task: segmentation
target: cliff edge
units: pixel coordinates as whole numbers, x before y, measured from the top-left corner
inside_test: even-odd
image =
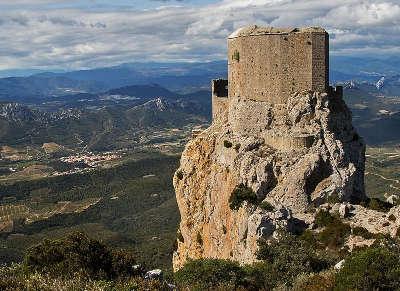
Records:
[[[308,211],[311,206],[318,206],[327,202],[358,201],[365,199],[364,180],[365,145],[352,126],[351,113],[343,101],[341,88],[329,88],[324,92],[316,92],[308,89],[296,92],[288,92],[277,102],[273,99],[262,100],[239,94],[231,95],[231,84],[237,85],[231,73],[229,82],[213,81],[213,122],[211,126],[188,143],[182,155],[180,167],[175,174],[173,182],[181,215],[181,221],[178,236],[178,248],[174,254],[173,265],[176,271],[190,258],[196,259],[204,257],[230,259],[244,263],[250,263],[256,261],[257,241],[260,237],[273,238],[279,228],[294,232],[300,231],[313,222],[314,215]],[[247,56],[240,51],[242,60],[233,59],[229,62],[245,62]],[[216,89],[229,83],[226,93]],[[235,71],[243,81],[243,75],[237,67]],[[286,33],[300,33],[292,30]],[[253,78],[258,74],[246,77]]]

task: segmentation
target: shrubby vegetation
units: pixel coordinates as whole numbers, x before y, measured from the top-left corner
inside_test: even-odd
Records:
[[[133,254],[129,251],[111,250],[101,242],[92,239],[81,233],[73,233],[63,239],[55,240],[46,239],[41,243],[29,249],[26,256],[23,264],[25,268],[31,272],[48,273],[58,276],[65,276],[65,274],[70,274],[81,273],[95,279],[108,279],[122,277],[142,275],[143,270],[141,268],[135,269],[132,267],[137,264]]]
[[[58,240],[46,240],[28,250],[23,263],[0,268],[0,290],[97,290],[168,290],[166,283],[160,280],[144,280],[143,276],[145,272],[143,267],[137,264],[133,254],[126,250],[113,250],[101,242],[92,239],[81,233],[75,233]]]
[[[149,266],[170,268],[171,264],[173,247],[180,218],[171,179],[178,164],[178,156],[167,156],[157,153],[139,152],[134,155],[135,160],[128,160],[111,168],[95,170],[89,173],[74,174],[66,176],[48,177],[38,180],[24,181],[0,185],[0,199],[7,197],[15,197],[18,201],[13,203],[23,204],[37,212],[46,211],[47,206],[54,207],[58,201],[76,201],[95,197],[102,198],[99,202],[81,213],[57,214],[46,219],[26,224],[22,220],[14,222],[14,232],[10,234],[0,234],[0,260],[4,263],[21,262],[28,247],[38,243],[44,238],[61,238],[67,234],[76,231],[83,232],[96,239],[100,239],[115,248],[123,248],[133,250],[138,260],[147,262]],[[153,173],[155,177],[142,178]],[[156,235],[158,239],[152,239]]]
[[[328,212],[330,211],[320,210],[316,215],[315,223],[317,227],[324,227],[316,236],[316,241],[318,242],[319,246],[336,250],[343,246],[346,239],[351,233],[351,229],[349,225],[342,222],[338,215],[333,215]]]
[[[267,212],[271,212],[275,210],[275,207],[273,205],[266,201],[262,201],[264,202],[261,202],[259,206],[264,210],[269,211]]]
[[[319,272],[328,268],[334,263],[334,259],[329,257],[322,252],[317,252],[315,248],[305,240],[290,234],[282,232],[279,239],[271,242],[261,241],[259,243],[259,251],[256,257],[271,265],[271,267],[277,275],[276,281],[279,283],[287,283],[291,284],[298,275],[302,273],[310,273]]]
[[[201,259],[199,260],[191,260],[187,262],[185,266],[174,274],[174,277],[178,285],[182,287],[191,287],[191,290],[205,290],[220,287],[231,288],[233,289],[244,285],[244,281],[246,274],[244,270],[238,263],[227,260],[209,259]]]
[[[102,243],[87,237],[81,233],[76,233],[59,240],[46,240],[27,251],[23,264],[0,268],[0,290],[115,290],[170,290],[167,282],[176,285],[179,290],[273,290],[309,290],[313,291],[352,290],[400,290],[400,244],[399,240],[383,236],[379,238],[373,246],[360,249],[345,255],[345,262],[341,270],[334,270],[333,265],[343,258],[323,246],[319,240],[318,234],[309,230],[300,235],[294,235],[284,232],[279,232],[278,239],[269,241],[259,240],[258,263],[241,266],[237,263],[229,260],[209,259],[191,260],[171,277],[155,280],[147,280],[143,278],[144,268],[137,267],[135,257],[128,251],[114,251]]]
[[[274,240],[269,243],[260,240],[260,250],[258,254],[260,261],[252,265],[240,266],[235,262],[223,260],[205,259],[188,262],[180,271],[175,274],[176,283],[181,287],[190,290],[276,290],[293,290],[297,291],[308,290],[314,291],[351,290],[400,290],[400,241],[383,237],[377,240],[376,244],[371,247],[360,249],[346,255],[344,266],[338,271],[332,267],[341,258],[328,250],[317,248],[308,242],[311,236],[315,237],[317,235],[306,232],[300,236],[296,236],[282,232],[279,240]]]
[[[378,211],[384,212],[388,212],[393,205],[389,203],[376,198],[368,198],[368,199],[362,202],[361,201],[361,205],[367,208]]]
[[[398,253],[383,247],[372,247],[355,253],[347,258],[342,269],[338,273],[336,277],[335,290],[399,290],[400,286],[400,254]]]
[[[242,205],[243,202],[246,201],[252,204],[256,204],[258,201],[256,193],[249,187],[248,187],[243,184],[239,184],[241,185],[236,186],[232,193],[230,198],[229,201],[230,208],[234,210],[238,210]]]

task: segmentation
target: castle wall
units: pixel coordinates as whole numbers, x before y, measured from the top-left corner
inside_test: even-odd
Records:
[[[311,30],[306,31],[281,33],[253,34],[241,36],[234,36],[228,40],[228,56],[229,98],[242,98],[269,102],[273,104],[284,104],[292,93],[308,90],[326,92],[329,84],[328,75],[328,36],[326,32],[319,30]]]

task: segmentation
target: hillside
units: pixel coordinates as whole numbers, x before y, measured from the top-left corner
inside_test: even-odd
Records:
[[[135,252],[138,260],[145,262],[150,266],[169,266],[171,261],[172,249],[179,217],[173,191],[171,176],[176,167],[177,161],[177,156],[167,156],[149,152],[138,155],[133,159],[123,161],[114,167],[107,169],[100,169],[87,173],[79,173],[71,175],[19,181],[9,184],[0,183],[0,200],[2,204],[0,208],[0,220],[3,228],[0,232],[0,262],[7,263],[20,260],[26,248],[46,237],[61,237],[72,231],[82,231],[114,247],[131,249]],[[11,211],[11,227],[6,225],[10,222],[7,218],[7,211]]]

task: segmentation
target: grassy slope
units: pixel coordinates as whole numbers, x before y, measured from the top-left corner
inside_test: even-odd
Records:
[[[92,173],[62,177],[45,178],[40,180],[21,182],[12,185],[0,186],[1,196],[6,197],[18,192],[18,203],[33,207],[66,200],[77,200],[90,197],[103,197],[100,202],[83,213],[63,214],[54,216],[46,220],[37,222],[27,225],[21,224],[16,226],[14,233],[0,236],[0,262],[7,262],[20,259],[24,250],[44,238],[63,236],[68,232],[80,230],[95,238],[102,240],[114,247],[130,248],[136,251],[141,261],[150,266],[159,267],[170,267],[172,250],[179,219],[179,214],[175,200],[171,177],[177,166],[178,157],[155,154],[137,161],[130,161],[110,169],[99,170]],[[153,173],[155,177],[142,177]],[[119,199],[110,199],[117,196]]]

